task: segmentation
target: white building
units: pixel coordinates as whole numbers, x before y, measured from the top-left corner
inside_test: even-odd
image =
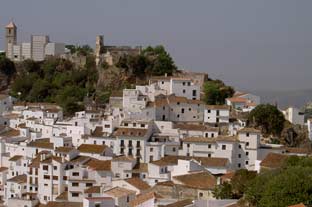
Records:
[[[35,61],[43,61],[45,58],[45,48],[46,46],[49,42],[49,37],[45,35],[32,35],[31,38],[32,57],[32,59]]]
[[[65,44],[63,43],[53,43],[49,42],[51,43],[47,43],[45,47],[45,56],[59,56],[65,54]]]
[[[305,114],[301,113],[299,109],[294,107],[288,107],[288,108],[282,111],[282,112],[284,115],[285,119],[289,121],[289,122],[293,124],[304,125],[304,115]]]
[[[204,122],[207,123],[215,124],[222,123],[229,123],[230,111],[230,110],[229,106],[223,105],[207,105],[204,111]]]

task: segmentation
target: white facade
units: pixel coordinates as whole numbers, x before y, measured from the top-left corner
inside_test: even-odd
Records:
[[[65,44],[63,43],[47,43],[45,47],[45,56],[59,56],[65,54]]]
[[[292,107],[291,107],[287,108],[288,109],[282,111],[286,120],[287,120],[291,123],[293,124],[304,125],[304,114],[300,113],[300,110],[298,108]]]
[[[40,61],[44,60],[45,56],[45,48],[46,46],[49,42],[49,37],[45,35],[32,35],[31,38],[32,57],[32,59],[35,61]]]

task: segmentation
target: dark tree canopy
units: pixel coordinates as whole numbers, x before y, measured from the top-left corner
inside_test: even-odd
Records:
[[[252,180],[245,193],[245,199],[250,203],[255,206],[264,207],[282,207],[296,204],[300,203],[311,204],[312,202],[312,159],[309,157],[296,157],[294,156],[287,159],[283,168],[272,171],[266,171],[262,173],[253,180]]]
[[[232,97],[234,93],[235,92],[233,88],[229,86],[226,86],[222,81],[218,80],[211,80],[204,83],[204,100],[206,104],[213,105],[220,105],[225,103],[225,99],[229,97]]]
[[[284,127],[284,125],[285,119],[283,113],[276,108],[278,107],[268,104],[261,104],[251,111],[248,117],[249,125],[254,126],[252,127],[257,127],[261,128],[262,132],[265,134],[270,134],[278,136],[280,135]]]
[[[14,63],[9,59],[4,56],[0,56],[0,72],[5,75],[9,77],[11,77],[14,73],[15,75],[16,71]]]
[[[94,94],[97,81],[97,71],[94,65],[92,57],[91,56],[89,61],[85,68],[79,69],[75,69],[71,62],[60,58],[50,58],[40,62],[35,62],[28,59],[20,64],[22,69],[11,87],[11,94],[23,101],[36,102],[51,102],[56,103],[63,107],[65,114],[70,114],[83,107],[82,102],[85,97]]]

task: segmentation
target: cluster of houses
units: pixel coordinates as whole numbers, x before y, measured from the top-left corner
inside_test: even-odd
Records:
[[[202,88],[191,77],[153,77],[148,85],[138,86],[134,89],[124,89],[122,96],[112,96],[105,109],[97,109],[90,106],[84,111],[76,112],[74,117],[64,118],[62,108],[54,104],[42,103],[20,103],[10,96],[0,95],[0,198],[3,206],[22,207],[79,207],[122,207],[183,206],[188,207],[233,206],[237,200],[216,200],[212,192],[215,187],[231,177],[235,170],[242,169],[258,171],[263,167],[271,167],[277,155],[281,159],[288,154],[305,155],[307,152],[278,145],[264,143],[260,130],[246,127],[246,119],[239,114],[247,113],[260,103],[260,97],[247,93],[238,93],[226,100],[226,105],[207,105],[200,100]]]

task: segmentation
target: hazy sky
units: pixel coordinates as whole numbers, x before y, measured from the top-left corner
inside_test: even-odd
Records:
[[[163,44],[171,54],[179,67],[191,70],[208,72],[211,77],[223,79],[227,83],[241,89],[276,89],[297,89],[312,88],[312,0],[205,0],[199,1],[191,0],[54,0],[0,0],[0,25],[2,29],[0,35],[0,48],[4,49],[4,27],[12,17],[18,27],[18,41],[29,41],[31,34],[48,34],[51,41],[94,45],[96,34],[104,34],[104,44],[129,45],[152,45]]]

